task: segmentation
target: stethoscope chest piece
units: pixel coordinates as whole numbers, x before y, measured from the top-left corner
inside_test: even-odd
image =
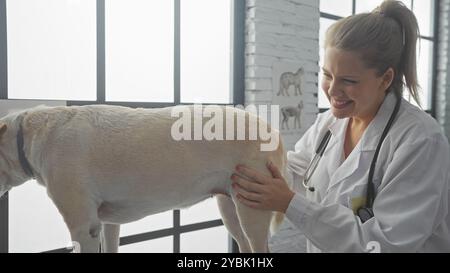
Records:
[[[357,210],[357,215],[360,219],[362,223],[364,223],[373,217],[374,217],[373,209],[365,207],[362,207]]]

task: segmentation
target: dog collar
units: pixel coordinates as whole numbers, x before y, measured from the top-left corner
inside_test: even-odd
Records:
[[[20,164],[25,173],[28,177],[33,178],[35,177],[32,169],[31,165],[27,159],[24,150],[24,137],[23,135],[22,120],[19,124],[19,130],[17,136],[17,140],[18,156]]]

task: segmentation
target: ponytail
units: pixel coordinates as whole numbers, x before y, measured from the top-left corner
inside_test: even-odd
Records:
[[[395,73],[394,79],[389,91],[394,91],[401,95],[405,86],[408,90],[410,95],[417,103],[420,107],[419,88],[417,77],[416,47],[419,34],[419,30],[417,20],[414,14],[401,1],[385,0],[380,6],[370,13],[362,13],[341,19],[329,28],[326,35],[325,47],[334,47],[344,50],[355,51],[361,54],[363,60],[368,68],[375,68],[380,76],[384,74],[388,68],[393,68]]]

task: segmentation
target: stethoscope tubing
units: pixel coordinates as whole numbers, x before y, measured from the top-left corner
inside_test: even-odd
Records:
[[[375,197],[375,187],[373,183],[373,178],[375,170],[377,159],[382,145],[398,114],[400,108],[401,102],[401,95],[396,92],[395,95],[397,99],[395,107],[384,129],[379,141],[373,158],[370,166],[368,180],[368,185],[366,197],[366,205],[363,209],[370,210],[372,209]],[[331,132],[329,129],[322,139],[320,143],[312,160],[306,170],[302,184],[308,191],[315,192],[315,187],[308,185],[310,180],[316,169],[325,151],[331,137]]]

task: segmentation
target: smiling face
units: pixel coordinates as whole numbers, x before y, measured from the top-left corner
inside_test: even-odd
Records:
[[[325,54],[323,72],[322,88],[330,102],[333,115],[340,119],[348,117],[370,122],[376,114],[385,97],[386,92],[392,81],[394,71],[390,68],[382,76],[378,76],[376,70],[368,68],[365,66],[358,54],[351,52],[338,49],[331,47],[325,48]]]

